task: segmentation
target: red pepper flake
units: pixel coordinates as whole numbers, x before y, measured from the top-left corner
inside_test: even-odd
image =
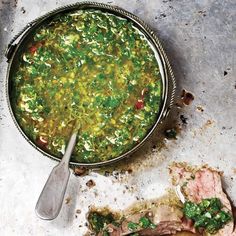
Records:
[[[29,51],[32,53],[30,54],[34,54],[38,49],[39,48],[45,45],[45,41],[40,41],[42,42],[37,42],[36,44],[31,46],[29,49]]]
[[[144,96],[147,94],[148,90],[149,89],[145,88],[141,91],[141,99],[137,99],[139,100],[135,103],[135,108],[139,110],[144,108]]]
[[[43,149],[45,149],[48,143],[48,141],[46,139],[41,136],[37,138],[36,141],[37,146]]]
[[[37,47],[35,46],[31,46],[29,49],[29,51],[32,53],[30,54],[34,54],[37,50]]]
[[[135,103],[135,108],[139,110],[139,109],[143,109],[144,107],[144,101],[140,99]]]

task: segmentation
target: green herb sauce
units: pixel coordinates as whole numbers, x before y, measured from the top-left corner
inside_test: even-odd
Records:
[[[105,235],[110,235],[108,231],[107,232],[107,227],[109,224],[113,225],[117,227],[121,226],[123,221],[125,221],[125,218],[115,217],[112,213],[104,212],[98,212],[94,211],[89,213],[88,218],[91,230],[97,234],[102,232],[104,236]],[[157,226],[151,222],[151,220],[147,217],[140,217],[139,221],[136,223],[131,221],[127,223],[128,228],[131,232],[134,231],[134,233],[130,234],[133,235],[138,235],[138,233],[135,233],[135,231],[139,231],[140,230],[149,228],[154,230]]]
[[[95,233],[98,233],[104,230],[104,234],[109,233],[104,229],[108,224],[112,224],[116,225],[117,223],[112,213],[102,214],[103,213],[93,212],[89,214],[88,219],[89,222],[91,227]]]
[[[130,222],[128,223],[128,227],[130,231],[134,231],[138,229],[140,230],[141,229],[148,229],[146,228],[155,229],[157,226],[153,223],[152,223],[150,219],[146,217],[142,217],[140,218],[138,223]]]
[[[185,216],[189,219],[191,219],[195,222],[194,225],[197,228],[204,228],[208,233],[213,234],[217,233],[218,230],[224,227],[224,225],[231,221],[232,217],[230,213],[223,210],[223,206],[219,198],[212,198],[210,199],[203,199],[201,203],[197,204],[189,201],[185,202],[183,211],[184,211]]]
[[[19,59],[19,64],[16,71],[12,77],[13,84],[11,94],[11,101],[16,118],[26,135],[39,147],[49,153],[61,158],[64,153],[66,145],[76,122],[80,127],[77,143],[71,161],[91,163],[109,160],[126,152],[143,139],[154,123],[160,107],[162,92],[162,85],[157,60],[151,46],[144,35],[129,21],[111,14],[95,10],[81,10],[56,16],[46,25],[42,26],[35,31],[32,41],[27,44]]]

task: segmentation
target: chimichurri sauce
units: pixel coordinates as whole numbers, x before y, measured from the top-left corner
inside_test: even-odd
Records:
[[[157,61],[151,46],[144,35],[136,28],[132,22],[114,15],[96,10],[81,10],[57,16],[46,25],[42,26],[35,31],[32,41],[27,44],[19,59],[19,64],[12,78],[13,86],[11,101],[16,118],[26,135],[38,146],[45,151],[58,157],[63,156],[67,142],[76,122],[80,127],[77,143],[71,160],[78,162],[91,163],[103,161],[119,156],[132,148],[136,143],[141,141],[153,125],[160,107],[162,91],[162,84]]]

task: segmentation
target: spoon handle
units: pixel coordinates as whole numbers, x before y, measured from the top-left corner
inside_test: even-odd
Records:
[[[70,157],[73,151],[74,147],[76,143],[76,137],[78,132],[74,132],[71,137],[69,141],[64,155],[61,161],[58,165],[54,167],[40,195],[37,203],[35,209],[35,211],[38,217],[45,220],[51,220],[55,219],[58,215],[61,209],[66,189],[70,175],[69,164]]]

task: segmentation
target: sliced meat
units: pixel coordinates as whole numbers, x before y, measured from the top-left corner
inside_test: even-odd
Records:
[[[162,222],[180,222],[181,224],[182,220],[183,214],[181,210],[175,207],[174,207],[167,205],[159,205],[159,206],[153,209],[153,215],[154,215],[153,219],[153,223],[157,225]]]
[[[166,235],[175,234],[179,231],[181,231],[182,225],[181,227],[181,222],[177,221],[163,221],[159,223],[155,229],[144,229],[138,232],[140,236],[153,236]]]
[[[140,236],[144,235],[148,236],[151,235],[155,236],[160,235],[167,235],[174,234],[177,232],[182,230],[182,222],[183,214],[181,210],[176,207],[174,207],[163,204],[153,208],[152,211],[147,211],[140,214],[135,214],[131,216],[127,217],[127,218],[122,224],[122,235],[127,235],[133,231],[130,231],[128,227],[128,223],[131,222],[138,223],[140,218],[144,216],[148,217],[156,226],[156,228],[154,229],[141,229],[136,231]]]
[[[193,233],[197,233],[194,227],[193,226],[193,222],[184,218],[182,210],[176,207],[174,207],[167,205],[161,205],[156,208],[152,210],[154,215],[153,219],[153,223],[157,225],[157,229],[145,229],[139,232],[139,235],[144,235],[148,236],[151,235],[155,236],[160,235],[165,235],[176,234],[177,232],[184,231],[188,231]]]
[[[196,230],[194,226],[194,222],[191,220],[184,217],[182,219],[182,231],[193,232],[191,233],[196,233]]]
[[[177,186],[178,185],[182,186],[182,190],[188,200],[197,203],[206,198],[219,198],[224,206],[226,210],[232,213],[232,208],[229,200],[223,190],[222,186],[221,177],[221,173],[206,166],[198,169],[194,169],[190,167],[185,163],[175,163],[169,168],[172,179],[172,183]],[[218,233],[214,236],[235,236],[234,229],[234,224],[232,220],[222,229],[218,231]]]
[[[198,170],[195,174],[195,175],[194,179],[189,180],[185,188],[185,192],[187,195],[189,200],[197,203],[201,201],[202,199],[207,198],[211,198],[216,197],[220,199],[222,203],[226,208],[232,212],[232,208],[228,199],[226,195],[223,191],[221,180],[221,175],[217,171],[204,168],[205,169]]]
[[[195,233],[185,232],[187,231],[182,231],[177,233],[173,235],[170,236],[202,236],[202,234]]]
[[[178,234],[178,232],[191,232],[190,235],[211,235],[203,232],[204,228],[198,229],[202,232],[196,232],[193,221],[186,218],[183,213],[181,201],[177,199],[173,201],[160,202],[159,205],[152,205],[145,208],[149,210],[144,210],[138,213],[134,213],[133,211],[129,211],[129,215],[124,215],[124,219],[121,223],[119,220],[120,227],[110,224],[106,226],[105,231],[109,232],[109,236],[122,236],[129,235],[136,232],[141,236],[150,236],[173,235]],[[203,199],[210,198],[219,198],[224,207],[224,210],[232,213],[231,203],[222,189],[221,177],[221,173],[218,171],[205,166],[198,168],[194,168],[184,163],[174,163],[170,168],[170,174],[172,178],[173,185],[180,186],[180,190],[184,194],[183,198],[195,203],[200,203]],[[232,220],[214,235],[217,236],[236,236],[236,231],[234,231],[234,223]],[[149,228],[143,229],[140,225],[140,217],[147,217],[154,225],[155,229]],[[137,230],[130,230],[128,226],[130,222],[134,223],[134,228]],[[103,232],[98,235],[103,236]]]
[[[115,236],[120,235],[124,236],[136,232],[141,236],[148,236],[169,235],[174,234],[183,230],[191,232],[195,232],[195,228],[193,227],[193,223],[184,219],[182,210],[178,207],[174,205],[173,206],[162,204],[154,207],[150,210],[143,211],[139,213],[132,214],[125,216],[125,220],[122,223],[120,227],[116,227],[112,225],[108,225],[106,228],[107,231],[110,232],[110,236]],[[155,229],[146,228],[148,229],[138,229],[135,231],[130,230],[128,226],[129,222],[137,223],[138,224],[141,217],[147,217],[152,223],[156,225]]]
[[[129,214],[131,215],[126,216],[126,220],[129,221],[136,223],[138,223],[140,218],[143,217],[148,217],[152,222],[153,220],[153,215],[154,217],[153,210],[152,211],[150,210],[144,210],[139,213],[133,214]]]
[[[178,163],[174,162],[173,164],[169,166],[169,173],[172,179],[172,184],[175,185],[181,185],[181,186],[187,181],[185,180],[190,180],[192,178],[194,171],[195,170],[186,164],[188,163]]]
[[[133,214],[126,216],[124,221],[123,221],[121,226],[122,232],[123,234],[127,234],[133,232],[131,231],[130,231],[128,226],[129,222],[138,223],[140,218],[145,216],[145,217],[147,216],[152,222],[153,217],[153,213],[152,212],[147,210],[148,211],[144,211],[140,213]]]

